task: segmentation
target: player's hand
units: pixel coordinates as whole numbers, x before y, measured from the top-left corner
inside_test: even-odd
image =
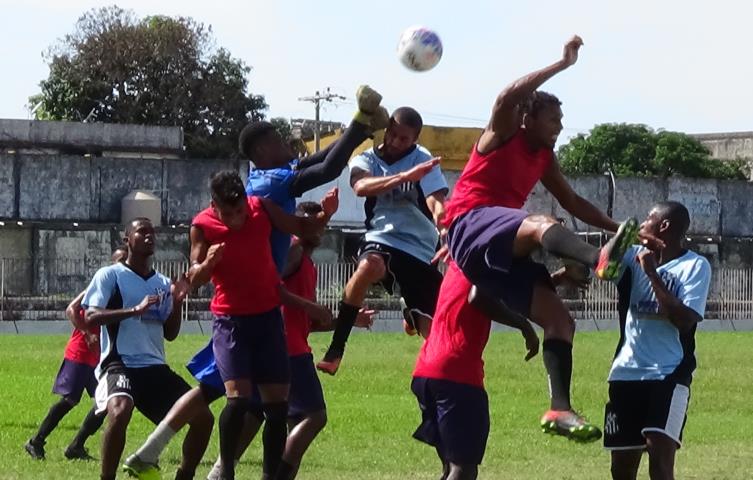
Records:
[[[641,245],[655,252],[659,251],[665,248],[666,244],[660,239],[651,234],[639,232],[639,240]]]
[[[591,282],[591,278],[587,267],[583,265],[574,263],[568,263],[568,264],[556,271],[551,275],[552,281],[556,286],[565,285],[571,286],[583,290],[587,290],[589,287]]]
[[[448,229],[443,227],[439,232],[440,242],[441,246],[435,254],[430,263],[432,264],[436,264],[439,262],[448,263],[450,256],[449,248],[447,244],[447,237]]]
[[[84,339],[89,350],[94,353],[99,352],[100,348],[100,344],[99,335],[88,332],[84,332]]]
[[[365,306],[359,310],[359,311],[354,324],[356,327],[369,329],[370,330],[373,325],[374,320],[373,318],[378,312],[375,310],[370,309],[366,306]]]
[[[657,263],[656,262],[656,255],[654,251],[648,250],[644,250],[637,255],[637,259],[646,275],[650,276],[656,274]]]
[[[332,324],[333,320],[333,315],[331,310],[327,307],[316,303],[312,303],[305,311],[312,323],[323,326],[328,326]]]
[[[322,209],[324,213],[328,218],[332,216],[337,210],[339,206],[339,199],[338,195],[339,191],[337,187],[335,187],[328,191],[320,202]]]
[[[566,67],[568,67],[576,63],[578,56],[579,49],[583,44],[583,40],[579,36],[575,35],[565,44],[563,51],[563,55],[562,59]]]
[[[402,173],[402,177],[405,182],[418,182],[434,168],[440,164],[440,157],[436,157],[421,163]]]
[[[533,327],[528,322],[527,327],[522,330],[522,332],[525,342],[527,353],[525,357],[525,361],[529,361],[529,360],[537,355],[539,351],[539,339]]]
[[[151,306],[159,304],[159,296],[155,295],[146,295],[143,299],[135,308],[135,314],[141,315],[145,313]]]
[[[190,282],[188,279],[187,274],[184,273],[176,280],[171,284],[171,293],[173,300],[174,304],[179,304],[183,302],[190,292],[191,288]]]
[[[210,246],[207,252],[206,261],[205,259],[207,265],[212,268],[218,264],[222,259],[225,247],[225,243],[221,242]]]

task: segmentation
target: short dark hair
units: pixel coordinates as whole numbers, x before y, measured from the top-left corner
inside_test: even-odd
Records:
[[[210,185],[211,197],[214,202],[221,205],[234,205],[246,198],[246,192],[242,181],[238,173],[232,170],[224,170],[214,174],[211,178]]]
[[[128,222],[125,228],[125,237],[129,237],[136,227],[136,225],[143,223],[147,223],[152,224],[151,220],[146,217],[135,217]]]
[[[416,110],[411,107],[404,106],[397,109],[392,113],[390,120],[402,125],[408,126],[414,129],[418,135],[421,131],[423,126],[423,121],[421,115]]]
[[[535,117],[540,112],[545,108],[554,107],[558,107],[562,105],[562,102],[554,95],[543,91],[537,90],[532,93],[525,102],[521,104],[522,113]]]
[[[659,215],[661,220],[669,220],[670,224],[670,229],[678,236],[684,236],[688,230],[690,225],[690,217],[689,212],[683,204],[675,201],[664,201],[656,204],[653,208]]]
[[[299,202],[296,208],[296,214],[301,215],[309,215],[313,216],[323,211],[322,207],[319,203],[310,201],[302,201],[304,202]]]
[[[276,130],[275,126],[271,123],[266,121],[260,121],[247,124],[242,130],[239,136],[239,152],[246,158],[253,161],[252,154],[254,148],[259,140],[263,138],[271,132]]]

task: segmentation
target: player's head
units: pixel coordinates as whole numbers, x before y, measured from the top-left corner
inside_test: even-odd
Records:
[[[265,169],[279,167],[288,163],[294,157],[289,146],[282,137],[272,123],[264,121],[259,121],[247,124],[241,132],[239,138],[239,148],[241,155],[252,161],[257,168]]]
[[[150,256],[154,253],[156,244],[155,231],[151,220],[145,217],[138,217],[133,219],[126,225],[124,241],[129,251],[135,256]]]
[[[303,217],[313,217],[323,211],[321,205],[318,203],[310,201],[304,201],[297,204],[295,215]],[[316,248],[321,245],[322,238],[322,234],[319,232],[315,233],[300,236],[300,239],[303,246],[309,248]]]
[[[422,117],[416,110],[410,107],[400,107],[393,112],[390,118],[389,123],[385,131],[382,149],[382,153],[385,158],[392,160],[397,160],[403,157],[413,149],[417,141],[423,125]]]
[[[647,217],[641,225],[641,232],[653,235],[659,238],[669,244],[676,244],[681,243],[687,232],[690,224],[690,216],[688,210],[683,204],[673,201],[665,201],[654,204]]]
[[[554,148],[559,135],[562,130],[562,118],[561,101],[555,96],[546,92],[540,91],[535,91],[521,107],[523,115],[523,123],[526,129],[526,134],[529,141],[537,148]]]
[[[111,261],[114,263],[118,263],[122,262],[126,260],[128,255],[128,249],[127,245],[122,245],[114,249],[111,256]]]
[[[244,224],[248,215],[247,199],[245,189],[242,180],[237,172],[230,170],[224,170],[213,175],[210,182],[211,198],[211,205],[220,221],[232,230],[240,229]]]

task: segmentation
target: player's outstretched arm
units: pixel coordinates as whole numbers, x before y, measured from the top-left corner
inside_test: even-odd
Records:
[[[557,200],[564,209],[580,220],[592,226],[615,233],[620,225],[613,220],[598,208],[586,199],[576,193],[562,173],[558,163],[556,161],[552,161],[549,167],[540,180],[544,186]]]
[[[521,125],[521,116],[519,110],[519,105],[544,83],[555,75],[566,69],[577,61],[579,48],[584,44],[579,36],[573,36],[565,45],[562,58],[556,62],[544,68],[528,74],[516,80],[507,86],[497,97],[494,104],[490,121],[478,142],[478,149],[482,154],[492,150],[511,137]]]
[[[356,169],[352,170],[351,177],[351,185],[357,196],[364,197],[373,197],[387,192],[405,183],[418,182],[434,168],[440,164],[440,158],[436,157],[419,164],[408,170],[394,175],[386,176],[373,176],[364,170]]]
[[[66,309],[66,316],[74,327],[75,328],[82,331],[86,331],[85,315],[81,315],[81,304],[86,293],[86,289],[70,302]]]
[[[285,233],[298,236],[306,236],[323,231],[332,216],[337,210],[339,204],[337,188],[334,188],[326,194],[321,203],[323,210],[316,215],[304,217],[288,214],[272,201],[265,198],[261,199],[262,204],[268,216],[273,227]]]

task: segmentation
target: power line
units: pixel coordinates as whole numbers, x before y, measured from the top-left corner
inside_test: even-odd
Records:
[[[322,102],[332,102],[333,99],[346,100],[346,97],[336,94],[330,92],[330,87],[327,87],[325,92],[322,94],[317,90],[313,96],[301,97],[297,100],[314,103],[315,107],[314,133],[315,143],[315,151],[320,151],[320,108]]]

